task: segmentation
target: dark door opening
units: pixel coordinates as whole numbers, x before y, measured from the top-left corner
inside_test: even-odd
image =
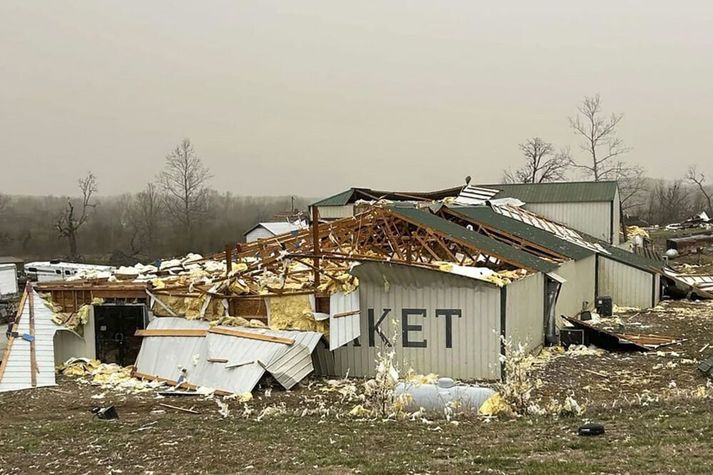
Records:
[[[134,336],[136,329],[145,329],[145,305],[94,305],[94,317],[96,341],[96,358],[105,363],[116,363],[123,366],[134,364],[140,350],[142,338]]]

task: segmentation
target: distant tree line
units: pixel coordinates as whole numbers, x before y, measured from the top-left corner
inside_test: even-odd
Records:
[[[226,244],[243,241],[243,234],[258,222],[273,220],[275,215],[307,208],[309,199],[289,197],[253,197],[217,192],[209,187],[211,175],[198,156],[189,140],[185,139],[166,157],[163,171],[139,193],[102,197],[98,196],[101,185],[91,172],[78,180],[77,195],[72,197],[0,195],[0,255],[13,255],[27,260],[48,259],[63,259],[119,265],[127,265],[180,255],[190,252],[209,253],[222,250]]]

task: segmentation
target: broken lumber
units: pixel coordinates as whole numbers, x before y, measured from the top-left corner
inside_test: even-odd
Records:
[[[294,345],[295,339],[279,337],[257,333],[243,331],[224,328],[216,327],[208,330],[209,333],[219,334],[223,335],[232,336],[249,339],[259,340],[289,345]]]
[[[200,414],[199,412],[193,409],[189,409],[177,406],[169,405],[171,404],[160,403],[159,405],[167,408],[176,410],[192,414]]]
[[[209,331],[200,329],[145,329],[147,330],[140,329],[135,332],[134,336],[147,337],[205,337]]]

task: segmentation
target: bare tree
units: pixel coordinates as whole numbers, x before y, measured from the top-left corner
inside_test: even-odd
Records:
[[[620,161],[612,173],[612,178],[618,182],[620,198],[621,211],[625,213],[642,206],[645,199],[644,193],[647,188],[647,182],[644,168],[640,165],[636,165],[628,166]]]
[[[193,244],[193,233],[197,222],[206,210],[207,206],[208,189],[206,185],[211,176],[208,169],[204,165],[195,152],[189,139],[184,139],[166,158],[165,168],[160,175],[160,181],[164,194],[166,211],[172,216],[184,234],[185,251],[188,251]]]
[[[659,215],[657,221],[661,224],[668,224],[680,221],[690,214],[689,203],[689,199],[681,180],[677,180],[667,184],[663,183],[659,183],[654,191],[655,199],[654,203],[658,210]]]
[[[570,160],[570,165],[581,170],[594,181],[601,181],[615,179],[614,175],[620,167],[619,157],[630,150],[616,134],[616,128],[623,118],[623,114],[613,114],[606,118],[601,109],[600,97],[598,94],[592,97],[585,97],[584,101],[578,106],[578,113],[576,117],[569,119],[570,126],[576,135],[583,139],[579,148],[589,156],[584,163],[579,163],[573,159]]]
[[[67,198],[67,204],[63,212],[56,222],[56,229],[58,230],[60,237],[67,239],[69,247],[69,258],[75,260],[79,258],[77,246],[77,234],[80,228],[86,223],[89,216],[89,212],[96,207],[96,203],[91,200],[93,196],[97,191],[97,184],[96,179],[93,173],[89,172],[86,177],[79,179],[78,184],[82,195],[82,199],[79,212],[76,210],[71,198]]]
[[[142,252],[151,252],[155,250],[156,240],[162,215],[163,207],[161,196],[156,186],[152,183],[148,183],[145,189],[137,194],[130,203],[128,211],[128,224],[131,230],[130,247],[131,252],[136,255]]]
[[[514,171],[507,170],[505,173],[505,181],[511,183],[540,183],[558,181],[564,180],[570,160],[569,153],[567,150],[556,151],[553,144],[545,141],[539,137],[528,138],[526,142],[519,144],[519,147],[522,152],[525,163],[522,167]]]
[[[8,206],[10,200],[9,196],[8,196],[4,194],[0,194],[0,217],[2,214]]]
[[[694,165],[689,167],[686,176],[686,180],[697,187],[700,193],[704,198],[707,204],[707,208],[706,210],[709,216],[713,218],[713,194],[706,183],[706,178],[704,173],[698,171],[697,167]]]

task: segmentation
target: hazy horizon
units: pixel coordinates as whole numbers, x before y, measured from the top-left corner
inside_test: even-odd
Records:
[[[677,9],[670,2],[608,1],[589,4],[559,0],[547,2],[381,2],[370,4],[331,1],[255,2],[29,2],[0,0],[0,167],[0,193],[34,195],[75,195],[77,179],[91,169],[98,178],[100,197],[138,191],[161,169],[165,155],[186,136],[214,175],[211,187],[238,195],[323,197],[353,186],[403,190],[432,190],[460,184],[467,174],[480,183],[500,181],[503,168],[520,164],[519,143],[534,135],[579,152],[567,121],[585,95],[601,94],[604,112],[624,112],[619,134],[632,149],[627,158],[646,167],[647,175],[656,178],[682,177],[690,163],[713,176],[713,133],[713,65],[708,54],[713,44],[713,4],[697,1]]]

